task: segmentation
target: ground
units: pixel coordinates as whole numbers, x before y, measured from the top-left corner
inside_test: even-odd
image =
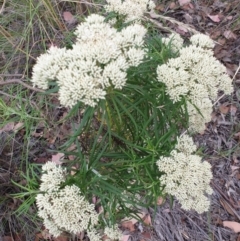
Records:
[[[212,114],[212,121],[206,125],[206,130],[202,133],[194,136],[194,141],[201,150],[205,160],[211,164],[214,177],[211,183],[214,193],[211,198],[211,207],[209,212],[200,215],[193,211],[187,212],[181,209],[179,203],[174,200],[172,206],[169,199],[159,203],[156,212],[150,207],[145,210],[148,227],[137,222],[132,226],[122,227],[126,239],[133,240],[186,241],[184,240],[197,241],[215,240],[220,241],[240,241],[240,221],[240,93],[239,89],[240,81],[240,16],[240,5],[239,0],[224,1],[216,0],[200,0],[190,1],[186,0],[166,1],[157,0],[156,14],[160,16],[146,16],[157,22],[161,32],[164,36],[171,30],[178,32],[183,38],[187,39],[191,33],[197,31],[208,35],[217,43],[214,51],[215,55],[227,68],[229,74],[233,79],[235,91],[231,96],[225,96],[220,93]],[[36,101],[32,101],[32,96],[28,97],[27,90],[20,84],[15,80],[24,75],[29,76],[25,67],[26,60],[30,68],[41,50],[33,47],[43,40],[46,46],[62,44],[63,37],[67,45],[68,35],[64,36],[53,28],[48,31],[44,31],[44,27],[39,28],[35,21],[31,23],[36,27],[29,30],[31,34],[27,40],[19,41],[20,36],[15,35],[17,29],[22,28],[21,24],[25,24],[20,13],[12,14],[19,5],[16,1],[9,5],[3,0],[0,15],[4,19],[2,24],[5,28],[0,25],[1,34],[0,45],[4,50],[0,57],[0,62],[4,67],[0,76],[4,80],[13,80],[14,85],[0,85],[0,93],[4,102],[0,101],[1,110],[6,110],[0,113],[0,120],[3,121],[15,114],[13,109],[8,108],[15,105],[21,105],[22,112],[16,114],[22,118],[14,119],[0,129],[1,140],[0,145],[0,183],[1,187],[0,194],[0,221],[4,224],[0,226],[0,240],[6,241],[13,240],[43,240],[44,235],[35,232],[35,225],[39,223],[36,216],[33,221],[34,211],[30,209],[31,218],[25,216],[21,218],[21,200],[9,194],[20,192],[20,189],[12,184],[11,180],[23,185],[29,174],[25,166],[19,171],[21,155],[28,155],[29,160],[34,160],[35,165],[43,163],[52,158],[60,159],[59,155],[53,152],[64,140],[73,126],[78,124],[81,116],[72,123],[64,122],[56,124],[58,120],[63,120],[67,112],[64,108],[58,108],[46,104],[46,111],[43,113],[48,121],[48,129],[45,123],[38,123],[37,129],[31,130],[34,117],[28,124],[28,128],[21,129],[21,125],[26,124],[26,115],[32,115],[32,105],[37,109]],[[51,27],[58,25],[58,29],[73,29],[81,19],[81,15],[85,14],[92,7],[90,0],[88,5],[80,4],[73,5],[60,1],[58,8],[60,19],[64,24],[56,20],[50,23]],[[39,18],[42,23],[49,21],[48,17],[40,13]],[[16,94],[22,91],[26,90],[26,94],[19,99]],[[40,96],[37,103],[45,103],[45,96]],[[30,150],[26,153],[22,154],[22,151],[27,145]],[[56,97],[52,95],[50,101],[57,103]],[[26,132],[31,132],[29,139],[25,140]],[[25,33],[29,33],[27,24],[24,28]],[[29,235],[18,230],[27,230]],[[25,227],[24,229],[19,229],[19,225]],[[26,1],[30,6],[32,1]],[[12,54],[14,47],[17,51]],[[43,1],[44,5],[49,1]],[[15,16],[8,20],[9,16]],[[38,30],[42,31],[39,36]],[[30,16],[30,20],[35,19]],[[5,43],[6,39],[10,42]],[[5,21],[9,21],[7,25]]]

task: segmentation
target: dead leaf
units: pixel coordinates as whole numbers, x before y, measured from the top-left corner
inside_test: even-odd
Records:
[[[235,177],[239,180],[240,180],[240,173],[238,173],[238,175],[237,173]],[[240,206],[240,202],[239,200],[239,204]]]
[[[124,219],[123,219],[121,224],[123,228],[126,228],[130,230],[131,231],[135,231],[135,226],[134,226],[138,221],[138,220],[134,218],[128,219],[130,218],[126,218]],[[146,216],[146,213],[143,212],[141,213],[136,214],[142,219]]]
[[[221,21],[219,17],[219,15],[206,15],[214,22],[220,22]]]
[[[230,166],[232,171],[234,171],[240,168],[239,166],[234,166],[232,165]]]
[[[34,241],[38,241],[42,239],[43,239],[43,235],[41,233],[37,233],[35,236],[35,237]]]
[[[158,197],[157,201],[157,205],[162,205],[164,200],[162,197]]]
[[[0,131],[0,135],[2,132],[6,132],[13,131],[15,125],[14,122],[10,122],[8,123],[1,128]]]
[[[189,3],[189,7],[192,9],[194,9],[194,5],[191,3]]]
[[[128,241],[128,240],[130,236],[131,235],[122,235],[121,241]]]
[[[183,34],[183,35],[188,32],[188,29],[182,26],[178,26],[176,30],[176,32],[180,33],[178,34]]]
[[[151,217],[148,213],[143,219],[144,224],[148,225],[152,225],[151,221]]]
[[[190,0],[178,0],[178,1],[181,7],[182,6],[188,4],[192,1]]]
[[[75,17],[70,13],[72,12],[66,11],[64,12],[63,13],[63,17],[65,21],[69,24],[73,24],[75,21],[76,23],[76,21]]]
[[[100,239],[103,241],[109,241],[110,240],[107,235],[105,235]]]
[[[229,228],[235,232],[236,233],[240,232],[240,223],[232,221],[223,221],[223,226]]]
[[[233,16],[227,16],[226,19],[228,20],[232,20],[233,18]]]
[[[226,30],[226,32],[225,30],[223,34],[226,39],[233,40],[237,39],[237,37],[232,31],[228,30]]]
[[[235,116],[233,115],[235,115],[237,111],[237,107],[233,105],[230,105],[230,111],[231,115]]]
[[[185,15],[184,13],[184,18],[186,19],[187,23],[192,23],[193,22],[193,18],[190,14],[186,13]]]
[[[236,241],[240,241],[240,235],[238,235],[238,237]]]
[[[36,157],[38,158],[34,159],[34,162],[37,163],[42,164],[46,163],[49,159],[48,157]]]
[[[151,238],[151,236],[150,232],[144,231],[141,235],[142,237],[148,240],[152,239]]]
[[[169,5],[169,8],[172,10],[176,8],[176,3],[175,2],[171,2]]]
[[[61,165],[62,164],[61,160],[63,159],[64,155],[64,153],[57,153],[56,155],[52,155],[52,162],[56,163],[57,165]]]
[[[24,126],[24,123],[20,122],[18,123],[14,126],[13,131],[16,132]]]
[[[133,223],[134,222],[129,221],[125,221],[121,223],[121,226],[124,228],[128,229],[132,232],[135,231],[135,227]]]
[[[42,238],[47,240],[50,239],[51,241],[51,236],[53,236],[49,233],[48,229],[45,229],[41,231]]]
[[[53,238],[53,241],[68,241],[68,237],[64,236],[60,236],[56,238]]]
[[[220,107],[219,105],[219,109],[222,114],[227,114],[229,112],[230,108],[230,107],[225,105],[221,105]]]
[[[70,152],[76,149],[76,144],[73,144],[66,150]],[[68,159],[71,161],[75,160],[76,156],[75,158],[75,155],[68,155]]]
[[[164,4],[161,4],[157,5],[155,9],[161,12],[164,12],[165,10],[165,5]]]
[[[211,33],[210,37],[215,40],[215,39],[219,39],[217,38],[223,33],[219,30],[217,31],[215,31]],[[225,39],[224,38],[224,40],[225,40]]]

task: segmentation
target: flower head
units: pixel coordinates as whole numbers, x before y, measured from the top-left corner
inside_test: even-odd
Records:
[[[59,189],[61,183],[65,181],[66,175],[66,169],[56,165],[54,162],[47,162],[42,168],[42,169],[44,172],[41,177],[41,182],[42,182],[40,186],[40,191],[46,192],[50,192],[49,193]]]
[[[36,202],[38,209],[38,215],[45,221],[43,221],[46,228],[49,229],[49,233],[56,237],[65,231],[76,234],[84,230],[86,230],[90,227],[94,230],[93,226],[98,222],[98,215],[95,210],[94,205],[86,201],[79,188],[74,185],[70,186],[66,186],[62,189],[58,183],[66,181],[64,175],[66,171],[65,169],[51,162],[47,162],[42,169],[48,173],[42,175],[41,180],[40,190],[45,192],[44,193],[38,194],[36,198]],[[50,176],[52,182],[50,182]]]
[[[197,34],[193,35],[190,39],[190,40],[192,44],[193,45],[198,46],[202,48],[211,49],[214,47],[214,43],[212,39],[208,36],[204,34]]]
[[[183,42],[184,42],[180,35],[178,34],[173,33],[169,36],[164,38],[162,38],[162,42],[166,45],[171,44],[171,47],[174,52],[176,52],[180,50],[183,46]]]
[[[104,230],[104,232],[110,240],[120,240],[122,236],[122,233],[120,232],[120,228],[119,230],[117,223],[113,228],[106,227]]]
[[[230,94],[233,90],[232,81],[226,72],[226,68],[213,56],[213,51],[209,49],[212,45],[211,39],[206,36],[199,35],[191,37],[191,40],[194,44],[179,50],[179,57],[170,60],[165,64],[157,67],[157,77],[159,81],[165,83],[167,93],[174,102],[180,101],[183,96],[188,101],[187,105],[190,122],[190,129],[201,133],[205,128],[205,123],[209,121],[212,109],[210,106],[212,106],[211,101],[213,101],[217,98],[218,90],[223,90],[226,94]]]
[[[210,202],[205,194],[212,194],[212,190],[209,184],[212,177],[211,167],[209,163],[205,162],[202,162],[200,157],[191,153],[197,149],[190,137],[186,136],[181,136],[183,137],[178,138],[177,149],[172,151],[169,157],[161,157],[157,162],[158,167],[160,171],[165,173],[160,179],[161,185],[165,186],[165,192],[172,195],[176,197],[181,204],[183,209],[188,210],[194,209],[199,213],[206,212],[209,208]]]
[[[151,10],[155,8],[155,3],[151,0],[123,0],[125,1],[117,0],[107,0],[107,4],[105,7],[106,11],[109,12],[113,12],[111,11],[118,13],[118,14],[126,16],[126,22],[133,21],[141,19],[146,11]]]

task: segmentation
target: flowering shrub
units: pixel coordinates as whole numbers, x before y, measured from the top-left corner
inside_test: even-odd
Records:
[[[183,48],[183,41],[179,35],[172,35],[161,39],[136,21],[141,18],[146,10],[154,7],[153,1],[113,1],[107,0],[106,10],[116,12],[126,18],[124,23],[116,18],[116,23],[108,22],[101,15],[93,14],[86,18],[86,21],[78,26],[75,32],[76,40],[71,49],[52,47],[44,54],[39,57],[33,69],[32,83],[45,90],[50,88],[49,82],[57,84],[60,103],[64,106],[72,108],[69,112],[70,117],[79,116],[80,106],[82,117],[78,127],[61,148],[61,152],[68,153],[71,146],[71,157],[75,157],[74,161],[69,161],[65,167],[57,166],[53,163],[46,163],[43,167],[40,189],[36,199],[39,216],[43,218],[44,224],[51,234],[57,236],[64,232],[77,233],[86,230],[91,241],[100,240],[101,236],[99,230],[103,229],[109,239],[119,239],[120,231],[115,224],[123,217],[135,216],[139,207],[156,203],[157,197],[169,194],[175,196],[186,210],[193,209],[200,213],[209,210],[210,202],[206,194],[212,193],[209,183],[212,177],[210,164],[201,161],[201,157],[195,154],[197,148],[190,137],[186,135],[179,137],[184,129],[200,132],[204,130],[206,122],[210,121],[213,102],[217,97],[218,90],[223,90],[227,95],[232,92],[231,80],[227,74],[225,68],[213,55],[213,41],[205,35],[195,35],[190,38],[191,45]],[[88,202],[93,198],[97,200],[96,206],[101,207],[102,213],[97,213],[94,205]],[[126,22],[134,20],[131,24]]]

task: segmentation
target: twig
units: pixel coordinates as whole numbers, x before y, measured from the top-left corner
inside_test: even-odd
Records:
[[[101,6],[101,7],[105,5],[103,4],[92,3],[85,0],[79,2],[79,0],[75,0],[74,2],[74,0],[60,0],[60,2],[69,2],[70,1],[72,3],[73,2],[77,3],[81,3],[92,6]]]
[[[234,79],[238,73],[240,68],[240,61],[239,64],[238,68],[235,73],[232,79],[233,81]]]
[[[166,20],[178,25],[183,27],[187,29],[188,31],[193,33],[195,34],[199,34],[200,32],[194,29],[188,25],[178,21],[176,19],[169,17],[161,15],[156,14],[152,12],[150,12],[149,15],[152,19],[160,19],[158,18]]]
[[[159,28],[165,31],[169,32],[174,33],[174,31],[167,27],[164,27],[162,24],[155,20],[147,17],[143,17],[146,19],[152,22],[153,23]]]
[[[25,83],[22,80],[18,79],[11,79],[13,80],[4,81],[0,81],[0,86],[3,85],[16,84],[20,84],[29,89],[37,92],[45,93],[45,91],[41,89],[36,88]],[[56,96],[59,94],[52,93],[49,95]]]
[[[0,94],[4,95],[11,98],[18,98],[15,96],[13,96],[4,92],[0,90]],[[22,98],[24,101],[28,101],[26,99]]]
[[[6,0],[4,0],[2,6],[0,10],[0,14],[2,14],[4,10],[6,2]]]
[[[226,95],[224,94],[220,96],[213,104],[213,106],[217,104],[219,101],[220,100]]]
[[[24,75],[20,74],[0,74],[0,77],[5,76],[3,77],[8,77],[17,76],[22,77]]]

